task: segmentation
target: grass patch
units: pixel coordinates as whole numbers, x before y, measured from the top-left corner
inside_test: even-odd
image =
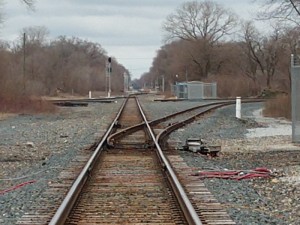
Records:
[[[51,103],[41,99],[24,96],[18,97],[4,97],[0,96],[0,111],[2,114],[5,113],[53,113],[56,111],[56,107]]]
[[[0,121],[3,120],[7,119],[8,118],[13,116],[15,114],[7,113],[1,113],[0,111]]]
[[[291,96],[289,95],[278,95],[276,98],[268,100],[265,104],[265,107],[263,111],[263,115],[266,116],[270,117],[274,117],[278,118],[279,117],[283,117],[290,120],[291,118]]]

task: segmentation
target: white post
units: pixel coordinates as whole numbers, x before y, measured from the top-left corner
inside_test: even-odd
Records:
[[[93,92],[89,91],[89,99],[93,98],[92,97],[92,93]]]
[[[108,94],[108,98],[112,97],[111,96],[111,72],[109,72],[109,78],[108,83],[109,81],[108,87],[109,85]]]
[[[242,119],[241,118],[241,97],[236,97],[236,118]]]
[[[129,76],[125,71],[123,77],[124,75],[124,94],[126,94],[129,90]]]
[[[162,75],[162,91],[164,94],[165,90],[165,82],[164,75]]]

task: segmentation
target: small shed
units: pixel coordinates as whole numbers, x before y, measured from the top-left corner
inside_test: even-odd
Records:
[[[216,98],[217,96],[217,84],[215,83],[206,83],[198,81],[191,81],[189,82],[180,82],[175,84],[172,89],[173,93],[177,98],[184,99],[190,99],[188,100],[197,99],[201,99]]]

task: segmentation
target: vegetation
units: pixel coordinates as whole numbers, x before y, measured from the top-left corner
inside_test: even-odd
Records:
[[[283,117],[289,119],[291,119],[291,96],[289,95],[280,95],[276,97],[278,98],[268,100],[266,103],[263,113],[265,116],[276,117]]]
[[[297,37],[300,33],[298,27],[288,26],[282,26],[277,23],[272,26],[269,33],[264,34],[257,29],[252,21],[242,21],[232,12],[223,8],[222,6],[212,1],[190,1],[181,5],[176,12],[169,15],[163,25],[167,41],[158,52],[149,71],[142,76],[141,83],[152,83],[157,80],[161,80],[161,76],[164,76],[166,83],[172,84],[178,81],[194,80],[211,81],[216,81],[218,85],[219,97],[242,95],[240,96],[259,95],[263,89],[275,89],[280,91],[289,92],[290,86],[290,54],[297,52]],[[236,24],[242,24],[242,26],[238,29]]]
[[[0,98],[1,112],[18,113],[51,113],[56,111],[56,109],[54,105],[40,98],[30,98],[27,96],[20,96],[18,97],[13,99],[8,97],[4,98]]]
[[[206,82],[217,82],[219,97],[238,96],[261,96],[263,91],[275,93],[285,93],[289,96],[291,84],[290,63],[290,54],[299,54],[298,45],[300,15],[299,11],[300,1],[265,0],[258,2],[263,5],[256,18],[270,23],[268,32],[262,32],[258,29],[253,21],[243,21],[232,11],[213,1],[205,0],[201,1],[187,1],[165,19],[163,26],[165,38],[165,43],[157,52],[149,72],[143,74],[140,79],[134,82],[135,87],[142,87],[165,82],[165,91],[169,93],[171,85],[180,81],[200,80]],[[69,38],[62,36],[49,41],[47,27],[26,27],[20,34],[20,40],[10,45],[2,41],[0,45],[0,101],[8,103],[8,99],[18,99],[25,96],[40,96],[46,95],[53,96],[60,92],[86,95],[89,90],[96,91],[105,91],[106,83],[106,63],[109,56],[100,44],[91,42],[77,38]],[[128,71],[114,59],[112,59],[113,68],[112,75],[112,91],[119,91],[123,89],[123,79],[119,79],[120,75]],[[22,0],[30,9],[34,8],[34,0]],[[26,39],[24,44],[23,37],[24,33]]]
[[[167,85],[165,90],[170,90],[171,85],[179,81],[187,81],[196,80],[217,82],[218,90],[218,96],[222,97],[237,96],[259,96],[265,91],[276,93],[290,93],[291,82],[290,63],[290,55],[298,53],[298,41],[300,34],[298,23],[300,18],[298,8],[300,4],[299,0],[290,1],[272,0],[259,1],[263,6],[262,11],[258,13],[258,19],[265,20],[270,24],[268,32],[263,32],[258,29],[253,21],[243,21],[232,12],[213,1],[204,1],[189,1],[183,4],[173,13],[167,17],[163,26],[166,38],[166,42],[159,50],[148,73],[144,73],[139,83],[143,84],[160,83],[162,75]],[[287,101],[283,101],[279,98],[280,105]],[[286,104],[283,108],[290,110]]]
[[[106,81],[106,65],[108,58],[106,52],[99,44],[75,38],[69,38],[62,36],[48,42],[47,39],[48,30],[44,27],[29,27],[24,29],[20,35],[20,41],[11,45],[4,42],[0,42],[0,99],[8,105],[8,100],[13,100],[11,104],[15,105],[18,98],[27,96],[28,101],[30,96],[54,96],[61,92],[66,93],[71,93],[83,95],[87,95],[88,91],[105,91]],[[112,91],[118,91],[123,90],[123,80],[118,77],[127,70],[115,60],[111,59],[113,68],[111,76],[112,82]],[[26,34],[25,47],[23,41],[23,34]],[[12,108],[10,107],[4,108],[1,103],[1,110]]]
[[[285,21],[291,22],[297,25],[300,25],[299,21],[300,11],[300,1],[298,0],[263,0],[264,3],[263,8],[258,14],[258,18],[262,20],[274,20],[278,21],[287,22]]]
[[[107,53],[99,44],[75,38],[69,38],[62,36],[54,40],[48,40],[48,31],[46,27],[26,27],[20,34],[20,40],[10,45],[4,41],[0,41],[0,112],[42,112],[55,110],[52,106],[41,100],[40,96],[54,96],[61,92],[86,95],[89,90],[96,91],[105,91],[106,85],[106,63],[108,59]],[[111,88],[113,92],[123,90],[123,80],[118,77],[122,74],[128,71],[114,59],[112,59],[112,66],[113,68],[111,76],[112,84]],[[34,10],[34,6],[35,0],[19,0],[27,6],[30,10]]]

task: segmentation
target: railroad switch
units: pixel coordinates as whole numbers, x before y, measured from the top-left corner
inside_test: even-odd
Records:
[[[119,121],[115,121],[114,126],[116,128],[121,128],[121,125]]]
[[[185,145],[183,145],[181,150],[186,151],[190,151],[195,153],[199,153],[212,156],[214,157],[218,155],[216,154],[221,151],[221,146],[219,145],[208,145],[200,138],[190,138],[186,139]]]

